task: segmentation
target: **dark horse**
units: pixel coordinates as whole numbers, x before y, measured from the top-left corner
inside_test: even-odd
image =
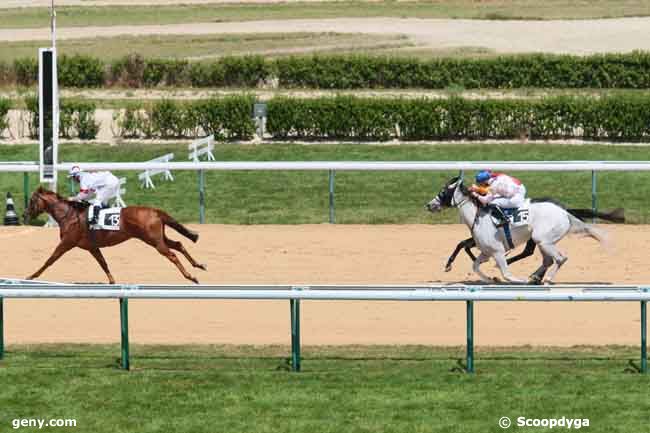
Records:
[[[177,266],[184,277],[198,284],[198,280],[187,272],[172,250],[180,251],[194,267],[206,270],[206,266],[198,263],[194,260],[180,242],[169,239],[165,234],[165,226],[169,226],[195,243],[198,239],[198,234],[186,228],[166,213],[158,209],[134,206],[121,209],[120,229],[115,231],[100,230],[94,231],[89,230],[86,216],[88,204],[68,200],[55,193],[39,187],[32,195],[25,213],[25,221],[36,217],[46,211],[58,224],[60,228],[60,242],[43,266],[27,279],[35,279],[64,254],[75,246],[89,251],[99,264],[107,276],[110,283],[114,285],[115,281],[99,248],[113,246],[132,238],[137,238],[151,246]]]

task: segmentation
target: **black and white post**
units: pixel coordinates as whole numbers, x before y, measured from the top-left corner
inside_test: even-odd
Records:
[[[52,0],[51,30],[52,34],[52,48],[39,48],[39,143],[40,165],[40,181],[49,184],[52,190],[56,191],[58,152],[59,108],[56,45],[56,15],[54,7],[54,0]]]

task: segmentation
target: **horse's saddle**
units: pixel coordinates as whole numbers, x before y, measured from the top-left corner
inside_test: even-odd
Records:
[[[118,207],[109,208],[101,209],[97,218],[97,223],[89,227],[92,230],[110,230],[115,231],[120,230],[120,222],[121,212],[122,208]]]
[[[527,226],[529,223],[530,203],[530,199],[526,199],[524,203],[521,207],[517,208],[500,208],[507,219],[510,226],[514,227]],[[493,215],[491,215],[491,219],[496,226],[501,225],[503,222]]]

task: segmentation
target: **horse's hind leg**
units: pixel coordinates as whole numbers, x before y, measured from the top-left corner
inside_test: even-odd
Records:
[[[115,281],[110,271],[103,255],[99,249],[95,248],[96,249],[90,249],[89,251],[100,265],[102,269],[105,273],[109,280],[109,284],[115,284]]]
[[[547,254],[542,250],[543,261],[542,265],[532,274],[530,275],[529,280],[529,284],[541,284],[548,269],[554,262],[553,258]]]
[[[168,247],[177,251],[181,252],[192,265],[193,267],[202,269],[203,270],[207,270],[207,266],[204,264],[200,264],[193,259],[189,253],[184,247],[181,242],[172,240],[165,236],[164,241]]]
[[[155,247],[160,254],[164,256],[176,265],[176,266],[185,278],[197,284],[199,284],[197,279],[187,272],[178,258],[169,248],[165,242],[162,239]]]
[[[568,259],[568,258],[562,255],[554,244],[547,243],[545,244],[539,244],[540,250],[542,250],[543,254],[550,256],[555,263],[554,264],[549,272],[546,281],[551,284],[560,268]]]

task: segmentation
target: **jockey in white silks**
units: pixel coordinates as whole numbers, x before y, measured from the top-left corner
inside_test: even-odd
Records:
[[[501,208],[518,208],[524,204],[526,193],[526,188],[519,179],[502,173],[493,173],[490,171],[482,171],[477,174],[476,179],[478,186],[471,188],[473,195],[484,205],[492,204]]]
[[[108,171],[100,172],[86,172],[82,170],[78,166],[74,166],[70,169],[69,176],[80,184],[80,192],[71,200],[82,201],[90,201],[91,205],[88,214],[88,222],[95,225],[99,210],[103,207],[108,207],[108,202],[117,196],[120,186],[118,178]]]

